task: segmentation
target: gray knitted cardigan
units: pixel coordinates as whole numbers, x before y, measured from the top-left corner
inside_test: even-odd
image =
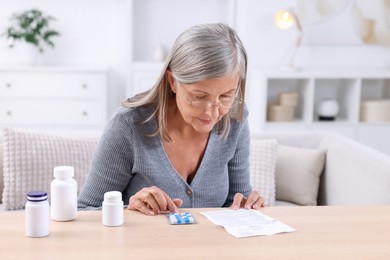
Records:
[[[106,191],[120,191],[125,205],[129,203],[129,198],[144,187],[156,186],[162,189],[172,198],[179,198],[183,200],[182,208],[197,207],[222,207],[231,205],[234,196],[238,191],[248,196],[251,191],[249,179],[249,129],[247,119],[248,113],[246,109],[243,122],[232,120],[231,129],[226,140],[221,139],[214,128],[211,132],[205,153],[195,176],[189,185],[176,171],[168,159],[159,136],[153,137],[145,136],[145,133],[154,133],[157,128],[157,123],[154,119],[145,124],[138,123],[151,115],[151,108],[141,107],[137,108],[119,108],[107,124],[94,154],[88,176],[78,198],[78,206],[80,210],[100,209]]]

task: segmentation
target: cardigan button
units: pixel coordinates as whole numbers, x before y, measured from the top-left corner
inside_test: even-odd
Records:
[[[186,192],[189,196],[190,195],[192,194],[192,191],[189,189],[187,189]]]

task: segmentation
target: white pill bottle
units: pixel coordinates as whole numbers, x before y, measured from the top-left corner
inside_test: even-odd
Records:
[[[25,205],[25,235],[29,237],[43,237],[49,235],[50,231],[50,210],[49,204],[47,200],[47,192],[43,191],[30,191],[27,195],[27,201]]]
[[[104,194],[104,200],[102,206],[102,224],[106,226],[112,226],[110,227],[118,226],[122,225],[124,221],[124,213],[123,215],[124,208],[124,204],[122,200],[122,196],[121,192],[117,191],[109,191]]]
[[[50,197],[51,205],[51,219],[57,221],[69,221],[73,220],[77,218],[77,181],[73,178],[74,174],[74,168],[70,166],[59,166],[54,168],[53,174],[55,178],[51,183],[51,192]]]

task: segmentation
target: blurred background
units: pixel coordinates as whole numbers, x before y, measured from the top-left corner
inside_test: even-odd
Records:
[[[253,133],[260,131],[336,131],[358,140],[390,155],[390,142],[387,137],[390,132],[390,39],[390,0],[294,0],[269,1],[265,0],[0,0],[0,129],[9,126],[67,131],[100,131],[107,120],[124,99],[152,86],[161,68],[166,55],[177,36],[188,27],[201,23],[224,22],[236,29],[247,49],[249,60],[247,101],[250,112],[250,125]],[[54,17],[49,26],[60,34],[52,38],[55,47],[46,46],[41,54],[22,41],[15,42],[14,47],[9,49],[11,42],[6,33],[8,28],[13,24],[11,17],[16,14],[33,9],[39,10],[44,15]],[[275,20],[278,11],[289,11],[292,21],[291,27],[281,29]],[[328,99],[335,101],[329,115],[320,113],[319,104]],[[289,108],[280,103],[283,97],[295,98]]]

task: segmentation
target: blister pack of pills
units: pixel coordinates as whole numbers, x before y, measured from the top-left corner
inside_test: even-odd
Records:
[[[188,212],[183,212],[185,213],[171,213],[167,215],[168,219],[170,224],[174,225],[181,224],[191,224],[195,223],[195,219],[192,214]]]

